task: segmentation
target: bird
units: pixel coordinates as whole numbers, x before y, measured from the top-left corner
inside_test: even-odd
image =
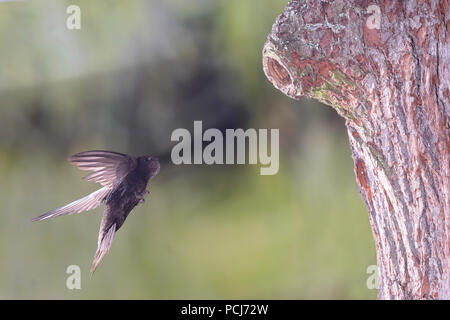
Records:
[[[116,152],[100,150],[94,150],[78,153],[69,157],[68,161],[80,169],[93,172],[83,178],[88,181],[100,183],[103,187],[87,196],[56,209],[31,219],[31,221],[39,221],[59,216],[68,215],[94,209],[105,203],[105,208],[102,217],[98,237],[97,249],[92,264],[91,273],[94,273],[104,256],[110,249],[115,234],[120,228],[132,210],[139,204],[144,202],[144,196],[150,193],[147,189],[148,181],[156,176],[160,170],[159,159],[150,155],[136,157]]]

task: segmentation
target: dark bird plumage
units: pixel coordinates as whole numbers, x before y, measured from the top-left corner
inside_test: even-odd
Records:
[[[71,156],[68,160],[80,169],[93,172],[87,175],[84,179],[102,184],[102,188],[86,196],[67,205],[34,218],[32,221],[37,221],[63,215],[83,212],[97,208],[101,203],[105,203],[105,209],[103,214],[98,237],[98,246],[91,269],[93,273],[105,254],[110,248],[116,231],[122,226],[125,220],[134,207],[144,201],[144,196],[149,193],[146,189],[149,180],[158,174],[160,167],[158,159],[151,156],[134,157],[119,153],[107,151],[87,151]]]

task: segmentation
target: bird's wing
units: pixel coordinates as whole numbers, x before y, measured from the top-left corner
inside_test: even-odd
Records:
[[[95,254],[91,269],[91,273],[95,272],[96,269],[100,263],[104,256],[109,250],[111,246],[116,230],[117,223],[114,219],[113,214],[110,207],[107,205],[103,214],[98,237],[98,245],[97,250]]]
[[[103,238],[97,249],[92,265],[91,269],[91,273],[95,272],[96,269],[100,263],[103,258],[103,257],[109,250],[112,244],[113,239],[115,234],[116,225],[114,223],[108,230],[108,231]]]
[[[136,158],[124,154],[107,151],[102,151],[92,151],[82,152],[71,156],[68,160],[80,169],[94,172],[83,178],[89,181],[97,182],[110,189],[112,189],[116,183],[120,182],[125,176],[135,168],[136,168],[137,162]]]
[[[71,214],[91,210],[97,208],[110,191],[107,187],[104,187],[92,193],[85,197],[75,201],[62,207],[49,212],[39,216],[32,219],[32,221],[38,221],[58,216]]]

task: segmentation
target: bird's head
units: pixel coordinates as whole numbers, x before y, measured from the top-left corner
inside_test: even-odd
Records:
[[[158,158],[148,155],[147,156],[143,156],[139,159],[142,165],[149,169],[150,177],[151,178],[155,176],[159,173],[160,169],[160,164]]]

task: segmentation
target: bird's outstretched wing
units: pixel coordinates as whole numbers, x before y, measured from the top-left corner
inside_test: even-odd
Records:
[[[98,246],[93,262],[91,269],[91,273],[94,273],[104,256],[109,250],[112,244],[116,229],[116,225],[114,223],[108,230],[107,232],[102,239]]]
[[[107,151],[90,151],[79,153],[70,157],[68,160],[80,169],[94,172],[83,178],[89,181],[97,182],[110,189],[112,189],[115,184],[119,182],[131,171],[136,168],[137,162],[136,158],[131,156],[119,153]]]
[[[102,203],[103,199],[107,196],[110,191],[107,187],[104,187],[92,193],[85,197],[75,201],[62,207],[49,212],[34,218],[30,221],[38,221],[58,216],[71,214],[91,210],[96,208]]]
[[[91,269],[91,273],[95,272],[96,269],[105,255],[111,247],[112,243],[116,230],[120,227],[123,222],[117,221],[115,220],[114,213],[111,208],[108,204],[105,208],[100,226],[98,238],[98,246],[94,258]]]
[[[32,221],[38,221],[58,216],[71,214],[91,210],[98,207],[113,188],[115,184],[119,183],[126,175],[136,167],[137,163],[136,158],[124,154],[107,151],[89,151],[75,154],[69,158],[70,162],[82,170],[88,170],[94,172],[83,178],[89,181],[97,182],[105,186],[87,196],[62,207],[44,214],[32,219]]]

